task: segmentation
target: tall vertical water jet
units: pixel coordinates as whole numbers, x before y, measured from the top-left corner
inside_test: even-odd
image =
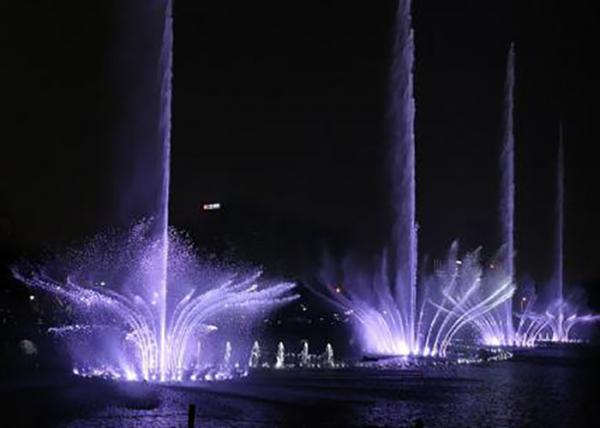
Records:
[[[147,381],[180,381],[191,373],[190,379],[195,380],[201,367],[200,343],[211,343],[207,337],[225,321],[231,325],[232,313],[245,315],[237,323],[249,325],[265,309],[288,303],[299,296],[289,294],[294,284],[271,282],[263,287],[257,284],[261,271],[235,268],[202,260],[196,256],[192,243],[169,228],[169,207],[173,38],[172,0],[160,0],[163,21],[160,53],[156,68],[160,91],[158,98],[157,126],[152,130],[159,143],[160,182],[151,186],[158,200],[152,208],[152,220],[141,221],[123,233],[100,234],[82,247],[51,258],[46,262],[35,265],[25,263],[14,265],[11,269],[15,278],[30,286],[47,292],[69,302],[73,310],[69,320],[77,323],[52,329],[62,336],[68,335],[77,372],[84,375],[109,377],[115,379],[143,379]],[[218,378],[228,378],[232,346],[228,341],[222,369],[218,373]]]
[[[558,313],[556,314],[557,320],[556,326],[553,330],[553,340],[562,341],[565,336],[563,329],[564,311],[564,297],[563,293],[564,269],[564,187],[563,131],[562,123],[559,124],[559,142],[557,160],[556,204],[555,209],[556,220],[555,241],[555,262],[554,281],[556,289],[554,298],[557,303]]]
[[[446,268],[431,275],[424,275],[417,296],[417,230],[415,210],[415,102],[413,88],[414,40],[411,19],[411,0],[398,0],[394,25],[386,122],[390,151],[390,176],[392,227],[389,247],[383,251],[376,267],[361,268],[351,261],[343,265],[341,271],[332,266],[331,260],[326,259],[320,274],[321,280],[328,285],[326,298],[352,315],[358,331],[363,352],[373,355],[398,355],[445,356],[450,342],[466,324],[474,322],[511,297],[514,290],[510,279],[502,278],[502,271],[485,272],[481,269],[478,251],[466,254],[464,260],[457,259],[457,246],[453,245],[450,251]],[[494,287],[482,287],[484,283]]]
[[[556,208],[555,257],[555,270],[554,275],[556,283],[556,298],[562,300],[563,298],[564,265],[563,261],[564,241],[564,177],[563,130],[561,122],[559,130],[559,143],[557,161],[557,184]]]
[[[417,351],[416,324],[417,292],[416,288],[417,270],[417,236],[415,210],[415,137],[414,132],[415,102],[413,90],[414,38],[411,19],[411,0],[398,1],[393,40],[393,52],[390,76],[390,87],[388,105],[387,127],[391,149],[391,187],[393,222],[391,254],[393,293],[399,309],[406,347],[411,351]]]
[[[515,202],[514,151],[514,124],[513,115],[514,111],[515,57],[514,44],[511,43],[507,56],[503,103],[503,118],[502,123],[503,131],[501,151],[499,159],[500,177],[499,217],[502,246],[498,258],[490,263],[490,269],[502,272],[496,280],[503,281],[508,280],[513,291],[515,290],[514,265],[514,214]],[[512,295],[474,323],[475,327],[479,334],[482,343],[489,346],[516,345],[513,318]],[[489,285],[492,289],[502,285],[493,282]]]
[[[555,208],[556,222],[555,229],[555,266],[553,278],[554,292],[552,296],[553,300],[544,313],[545,320],[552,332],[551,341],[556,342],[569,342],[574,340],[571,331],[575,325],[600,321],[600,315],[589,314],[580,314],[580,307],[583,302],[579,299],[583,298],[575,293],[566,298],[564,294],[564,187],[565,183],[564,170],[563,127],[561,122],[559,129],[559,141],[557,161],[556,204]]]
[[[502,149],[500,158],[501,178],[501,194],[500,205],[501,229],[503,244],[506,249],[505,270],[510,280],[514,282],[514,204],[515,198],[514,155],[514,123],[513,114],[514,110],[515,58],[514,44],[511,44],[507,58],[506,79],[504,91],[504,102],[503,135]],[[503,339],[504,344],[512,344],[514,337],[512,299],[508,299],[495,310],[500,311]]]
[[[159,229],[160,257],[159,297],[158,304],[160,333],[159,338],[160,359],[159,363],[160,377],[162,381],[166,380],[167,373],[166,360],[167,346],[168,276],[169,228],[170,155],[171,151],[171,118],[172,84],[173,38],[172,0],[165,0],[164,22],[159,72],[161,81],[160,98],[160,109],[159,132],[162,143],[162,176],[160,206],[160,210],[156,217]]]

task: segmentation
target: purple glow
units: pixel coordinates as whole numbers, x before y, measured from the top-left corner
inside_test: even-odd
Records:
[[[518,310],[515,311],[518,321],[514,336],[514,340],[510,345],[520,347],[531,347],[535,346],[547,326],[547,320],[536,312],[536,307],[538,303],[538,297],[536,293],[534,284],[530,283],[525,283],[519,288],[516,301]]]
[[[169,244],[169,209],[170,175],[171,129],[172,75],[173,37],[172,0],[166,0],[165,16],[160,61],[160,69],[162,78],[160,95],[161,99],[159,130],[163,144],[163,154],[162,165],[163,169],[160,208],[158,216],[160,231],[160,241],[162,248],[161,266],[159,279],[160,283],[159,295],[160,331],[160,375],[161,381],[166,380],[167,368],[167,340],[166,336],[167,332],[168,272]]]
[[[557,180],[556,213],[555,252],[555,266],[554,279],[556,286],[556,293],[555,298],[558,300],[563,300],[564,263],[564,184],[563,133],[562,124],[560,124],[559,133],[559,142],[557,162]]]
[[[559,142],[557,168],[556,230],[555,239],[555,262],[554,283],[555,289],[553,294],[554,299],[544,312],[545,321],[552,333],[551,342],[569,342],[573,340],[571,333],[573,327],[580,323],[588,323],[600,320],[600,315],[594,315],[590,314],[582,315],[578,315],[578,305],[574,302],[574,298],[567,300],[564,296],[564,165],[563,142],[563,129],[561,123],[559,131]]]
[[[354,268],[355,264],[349,261],[343,264],[341,276],[345,286],[341,294],[329,289],[329,294],[324,296],[327,300],[340,307],[353,317],[363,349],[366,353],[376,355],[409,355],[445,357],[452,341],[464,327],[475,322],[496,306],[512,296],[514,288],[508,276],[504,275],[500,271],[484,270],[479,257],[479,250],[469,253],[458,259],[458,246],[456,241],[451,247],[445,262],[438,265],[433,272],[422,277],[419,284],[421,291],[421,305],[416,309],[417,317],[415,326],[416,338],[412,349],[404,338],[401,313],[402,306],[397,304],[391,291],[391,283],[387,271],[386,259],[382,257],[379,269],[375,272],[367,272]],[[331,260],[327,260],[321,273],[324,282],[332,281],[330,275],[337,270]]]
[[[12,271],[15,277],[30,286],[51,293],[72,309],[72,323],[51,329],[53,333],[68,339],[76,366],[75,371],[83,375],[106,376],[117,379],[159,381],[181,381],[184,373],[192,373],[190,379],[202,378],[200,371],[212,366],[207,360],[218,345],[209,339],[220,327],[235,326],[232,332],[243,343],[242,331],[247,331],[252,322],[262,311],[289,302],[299,296],[289,294],[294,285],[290,283],[268,284],[260,288],[256,282],[261,275],[261,271],[210,265],[197,258],[190,243],[169,229],[169,214],[173,35],[172,0],[165,0],[164,21],[159,67],[160,77],[160,111],[158,119],[158,131],[161,143],[161,186],[157,191],[160,203],[152,219],[138,224],[125,234],[100,235],[84,246],[39,266],[15,266]],[[231,370],[232,345],[227,341],[225,358],[218,371],[205,373],[204,378],[217,379],[228,376],[223,372]]]
[[[26,284],[54,295],[71,312],[70,323],[51,329],[51,332],[66,339],[71,348],[75,366],[81,372],[121,379],[142,379],[150,381],[180,381],[185,374],[199,376],[201,371],[209,368],[220,339],[210,339],[222,328],[241,343],[253,322],[268,309],[284,304],[299,296],[290,294],[295,285],[288,283],[257,285],[261,271],[208,264],[197,258],[190,243],[173,232],[169,232],[168,274],[169,300],[161,302],[161,284],[154,281],[162,268],[163,244],[160,238],[154,238],[149,221],[137,225],[127,234],[100,235],[81,248],[73,249],[64,256],[56,256],[45,264],[36,266],[24,265],[13,267],[14,276]],[[170,309],[165,328],[164,345],[160,343],[163,335],[162,313],[164,306]],[[199,345],[207,354],[198,353]]]
[[[411,25],[411,1],[398,1],[391,71],[388,122],[391,150],[391,187],[393,222],[390,246],[377,259],[374,266],[366,269],[354,260],[346,260],[339,269],[331,259],[325,259],[321,272],[321,281],[327,285],[327,293],[318,293],[353,316],[364,353],[380,355],[396,355],[445,356],[452,339],[467,325],[475,321],[502,303],[510,299],[514,290],[511,277],[505,270],[484,271],[479,260],[479,250],[468,254],[462,260],[458,259],[458,246],[455,242],[450,249],[446,263],[429,275],[423,275],[417,290],[417,229],[415,211],[415,142],[414,129],[415,103],[413,92],[414,41]],[[343,287],[332,286],[341,282]]]
[[[515,282],[514,267],[514,202],[515,194],[514,171],[514,135],[513,126],[514,94],[515,72],[514,67],[515,55],[514,44],[511,44],[507,57],[506,76],[504,95],[503,139],[500,159],[501,179],[500,219],[502,239],[506,254],[503,262],[506,273],[511,282]],[[513,310],[512,299],[508,299],[482,317],[481,322],[477,322],[475,325],[479,332],[483,344],[490,346],[511,345],[515,344],[515,334],[513,322]]]
[[[519,315],[520,320],[516,334],[514,344],[518,346],[534,346],[536,342],[545,341],[564,343],[576,341],[572,334],[573,328],[578,324],[595,322],[600,320],[600,315],[587,314],[579,315],[579,308],[583,306],[583,296],[572,293],[567,300],[564,295],[564,191],[563,148],[562,141],[563,137],[561,124],[559,134],[559,144],[557,166],[557,181],[555,246],[555,266],[550,293],[550,302],[545,308],[539,305],[535,308],[537,297],[533,290],[523,294],[521,298],[524,307]]]
[[[406,351],[417,349],[416,320],[417,292],[416,288],[417,276],[417,230],[415,211],[415,140],[414,131],[415,103],[413,89],[414,49],[414,38],[411,21],[411,1],[400,1],[398,4],[396,26],[394,30],[393,54],[390,77],[390,92],[388,112],[388,127],[391,146],[391,185],[392,207],[394,218],[390,256],[390,261],[394,269],[391,274],[389,286],[393,289],[392,296],[398,312],[396,322],[402,338],[403,347]]]

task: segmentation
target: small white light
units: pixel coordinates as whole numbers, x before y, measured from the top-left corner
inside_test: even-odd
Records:
[[[30,295],[29,298],[30,301],[34,301],[35,300],[35,296],[34,295]]]
[[[219,203],[206,203],[208,204],[203,204],[203,210],[207,211],[208,210],[217,210],[221,208],[221,204]]]

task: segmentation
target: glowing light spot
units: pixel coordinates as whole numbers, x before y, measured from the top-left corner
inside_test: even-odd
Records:
[[[221,204],[217,202],[215,203],[211,203],[203,204],[202,209],[205,211],[215,210],[219,210],[221,208]]]
[[[131,370],[126,370],[125,372],[125,376],[126,380],[131,381],[137,381],[138,379],[137,375]]]

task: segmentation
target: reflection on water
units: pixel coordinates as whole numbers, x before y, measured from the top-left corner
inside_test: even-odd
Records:
[[[425,427],[535,426],[554,427],[580,426],[597,419],[600,413],[595,401],[600,389],[597,383],[599,367],[595,361],[572,352],[542,350],[519,354],[511,361],[478,366],[458,366],[417,371],[378,371],[353,369],[332,371],[284,371],[256,372],[248,378],[204,385],[170,387],[133,384],[112,384],[93,381],[83,384],[78,380],[68,386],[41,388],[15,394],[3,393],[3,402],[21,401],[10,407],[21,420],[15,426],[46,426],[50,424],[66,427],[172,427],[187,426],[187,407],[191,402],[197,405],[197,426],[207,427],[324,426],[356,427],[369,426],[412,426],[416,419],[421,419]],[[36,411],[28,411],[24,402]]]

